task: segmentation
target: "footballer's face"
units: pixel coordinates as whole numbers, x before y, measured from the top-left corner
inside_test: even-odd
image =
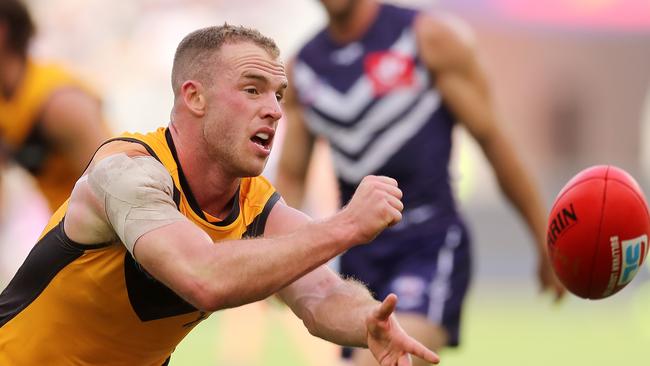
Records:
[[[250,42],[241,42],[223,45],[218,53],[215,69],[215,78],[207,92],[207,117],[203,129],[203,136],[206,141],[211,158],[216,160],[231,174],[236,177],[256,176],[261,174],[270,154],[278,122],[282,116],[281,102],[287,85],[287,78],[283,64],[273,57],[264,49]]]

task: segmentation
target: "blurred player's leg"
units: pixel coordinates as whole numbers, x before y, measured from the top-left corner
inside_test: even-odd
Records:
[[[428,348],[436,350],[440,350],[448,344],[449,337],[446,330],[442,327],[429,322],[426,317],[420,314],[410,313],[398,313],[398,318],[401,325],[407,332],[409,334],[415,338],[423,341]],[[423,365],[427,363],[418,363],[419,360],[414,359],[414,366]]]

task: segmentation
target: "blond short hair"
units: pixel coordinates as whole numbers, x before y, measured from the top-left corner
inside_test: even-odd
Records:
[[[200,29],[188,34],[178,45],[174,58],[172,73],[172,87],[174,95],[178,95],[181,86],[184,81],[195,78],[209,83],[209,66],[215,61],[214,57],[224,44],[247,42],[253,43],[264,49],[274,58],[279,58],[280,51],[274,40],[261,34],[258,30],[242,26],[236,26],[226,24],[219,26],[213,26]]]

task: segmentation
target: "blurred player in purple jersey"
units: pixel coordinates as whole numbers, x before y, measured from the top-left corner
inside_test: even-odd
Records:
[[[487,83],[477,61],[471,32],[456,20],[368,0],[320,0],[329,17],[329,24],[304,45],[290,65],[289,76],[291,83],[285,101],[288,129],[279,166],[277,187],[289,204],[300,206],[303,196],[305,180],[315,137],[320,135],[329,141],[342,201],[347,203],[363,176],[371,174],[395,177],[404,193],[405,208],[402,222],[379,235],[371,245],[352,248],[340,257],[341,272],[365,282],[379,299],[393,292],[401,298],[397,309],[401,323],[407,331],[429,347],[436,350],[458,344],[461,309],[471,276],[470,240],[452,194],[448,170],[454,125],[461,123],[480,145],[493,168],[501,189],[526,222],[533,237],[538,258],[537,273],[542,288],[552,291],[559,299],[565,290],[554,277],[545,253],[544,238],[546,212],[538,192],[512,147],[500,130],[492,107]],[[356,365],[377,365],[367,352],[354,350],[352,357]]]

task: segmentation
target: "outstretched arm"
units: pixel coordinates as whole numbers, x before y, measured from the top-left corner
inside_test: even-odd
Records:
[[[337,344],[358,347],[368,347],[381,366],[410,365],[410,354],[432,363],[439,363],[439,356],[405,333],[393,315],[398,299],[392,293],[381,303],[373,299],[367,289],[361,284],[353,280],[343,280],[324,265],[302,277],[281,291],[280,296],[303,322],[311,334]]]
[[[558,299],[564,294],[564,288],[554,276],[545,250],[545,233],[546,211],[537,187],[522,163],[513,147],[499,127],[492,105],[490,93],[485,76],[479,64],[473,45],[472,34],[463,24],[448,18],[433,19],[426,14],[418,19],[417,28],[422,58],[435,76],[436,85],[445,101],[455,115],[479,144],[493,168],[501,190],[523,218],[534,238],[539,261],[538,272],[541,288],[553,291]]]
[[[377,302],[363,285],[351,279],[343,280],[326,266],[321,265],[281,290],[278,294],[283,300],[303,322],[311,334],[329,341],[342,345],[361,347],[368,347],[381,365],[410,365],[409,356],[411,354],[433,363],[438,363],[438,356],[405,333],[401,328],[393,315],[397,299],[395,295],[388,296],[383,303]],[[294,210],[287,210],[285,214],[298,216],[298,220],[283,220],[279,215],[267,222],[266,231],[279,234],[299,229],[301,225],[307,225],[308,218]]]
[[[334,216],[320,221],[307,222],[291,232],[265,238],[241,240],[227,240],[214,244],[206,233],[179,213],[172,200],[172,182],[165,168],[152,157],[129,157],[124,154],[112,155],[93,165],[88,175],[77,183],[66,214],[65,229],[69,237],[76,242],[92,244],[108,240],[117,235],[147,272],[199,309],[212,311],[241,305],[266,298],[348,248],[369,241],[385,228],[401,220],[401,192],[393,179],[382,177],[367,177],[360,185],[349,205]],[[277,203],[271,211],[269,220],[281,222],[290,227],[300,216],[283,203]]]
[[[401,193],[394,180],[386,177],[366,177],[361,183],[349,205],[337,214],[323,220],[307,222],[297,227],[295,231],[286,231],[281,234],[265,233],[268,237],[255,239],[222,241],[214,245],[205,234],[194,225],[185,221],[169,225],[143,235],[135,245],[134,256],[151,274],[201,308],[212,310],[238,306],[263,299],[273,294],[352,246],[368,242],[384,229],[400,220],[402,207]],[[281,223],[289,227],[302,218],[298,213],[280,201],[272,209],[268,220]]]

